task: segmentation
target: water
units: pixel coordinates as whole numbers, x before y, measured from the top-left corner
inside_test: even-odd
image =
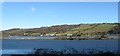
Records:
[[[67,48],[74,48],[78,50],[78,51],[90,49],[93,49],[105,51],[113,51],[114,52],[118,50],[118,40],[2,40],[2,51],[0,51],[0,54],[2,52],[4,54],[23,54],[32,53],[34,48],[51,48],[57,50],[61,50]]]

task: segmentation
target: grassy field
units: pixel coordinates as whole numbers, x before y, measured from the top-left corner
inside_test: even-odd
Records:
[[[62,33],[63,35],[68,34],[80,34],[81,35],[82,34],[87,35],[85,34],[89,35],[93,33],[100,32],[107,32],[113,28],[114,27],[118,25],[116,24],[87,24],[83,25],[78,26],[80,27],[74,28],[69,30],[64,33]]]
[[[118,31],[116,30],[120,30],[119,29],[118,23],[102,23],[100,24],[85,24],[71,25],[59,25],[47,27],[36,28],[28,29],[21,29],[19,28],[15,29],[11,29],[3,31],[2,30],[2,35],[5,36],[25,36],[23,35],[28,36],[47,36],[45,35],[50,36],[65,36],[69,35],[76,36],[84,36],[88,35],[86,36],[100,35],[104,35],[109,34],[109,32],[112,34],[120,34],[116,32]]]

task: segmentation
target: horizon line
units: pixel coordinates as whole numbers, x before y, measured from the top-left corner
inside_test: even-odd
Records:
[[[11,29],[31,29],[44,27],[49,27],[54,26],[67,25],[73,25],[86,24],[105,24],[103,23],[107,24],[111,23],[109,24],[116,23],[120,23],[120,22],[100,22],[98,23],[80,23],[68,24],[56,24],[43,26],[37,27],[14,27],[6,29],[0,29],[0,31],[3,31]]]

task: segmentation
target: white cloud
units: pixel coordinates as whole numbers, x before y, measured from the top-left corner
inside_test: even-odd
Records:
[[[31,11],[33,12],[37,9],[35,7],[31,7]]]
[[[4,1],[0,0],[0,5],[4,3],[2,2]]]

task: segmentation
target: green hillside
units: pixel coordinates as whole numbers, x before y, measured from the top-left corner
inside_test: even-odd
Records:
[[[75,28],[73,28],[61,34],[64,34],[62,35],[68,34],[81,35],[94,35],[100,32],[102,33],[106,33],[112,29],[114,27],[118,25],[116,24],[85,24],[81,25],[79,27]]]
[[[91,36],[95,35],[99,35],[114,34],[119,34],[119,30],[120,32],[119,27],[120,29],[119,23],[98,23],[96,24],[84,24],[70,25],[58,25],[47,27],[36,28],[28,29],[24,29],[16,28],[3,31],[2,30],[2,35],[5,36],[81,36],[88,35],[90,36],[93,35]]]

